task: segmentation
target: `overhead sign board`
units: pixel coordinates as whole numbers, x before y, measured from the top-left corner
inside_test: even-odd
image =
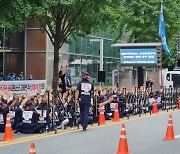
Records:
[[[155,48],[122,48],[121,47],[120,52],[121,65],[132,66],[143,66],[150,65],[148,66],[157,65],[157,49]]]

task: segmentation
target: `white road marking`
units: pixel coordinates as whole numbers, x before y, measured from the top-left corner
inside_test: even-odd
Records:
[[[176,135],[175,138],[177,138],[175,139],[180,138],[180,135]]]

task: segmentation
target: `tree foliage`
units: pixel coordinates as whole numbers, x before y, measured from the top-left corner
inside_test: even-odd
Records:
[[[27,1],[15,0],[0,0],[0,41],[4,40],[5,38],[4,34],[4,30],[7,30],[13,33],[16,33],[18,31],[22,31],[23,29],[25,20],[29,17],[31,10],[29,6]]]
[[[121,33],[123,31],[128,33],[126,40],[138,42],[157,42],[161,40],[158,37],[158,25],[160,9],[160,0],[149,0],[151,1],[143,0],[0,0],[0,30],[6,28],[15,31],[20,30],[23,26],[25,20],[34,18],[39,20],[41,24],[42,29],[46,31],[54,47],[54,57],[53,78],[53,82],[52,86],[55,92],[57,89],[58,78],[59,62],[59,50],[65,42],[66,42],[70,35],[81,36],[85,36],[93,32],[102,31],[109,27],[113,27],[116,33]],[[165,53],[164,60],[165,66],[172,66],[175,60],[176,55],[175,44],[176,39],[176,35],[180,33],[180,15],[179,11],[180,7],[180,0],[166,0],[164,3],[164,13],[165,23],[167,35],[167,42],[170,49],[173,53],[173,57],[169,58]]]
[[[151,1],[143,0],[122,0],[121,3],[120,7],[121,11],[120,12],[120,16],[121,20],[114,25],[116,32],[122,32],[122,25],[126,25],[127,23],[127,30],[132,30],[132,32],[130,42],[135,38],[135,42],[160,42],[160,40],[158,37],[158,26],[160,10],[161,0],[149,0]],[[170,56],[165,53],[164,52],[163,56],[164,67],[173,67],[176,57],[176,40],[177,34],[180,34],[180,1],[178,0],[165,0],[163,3],[164,18],[165,20],[166,34],[167,42],[168,46],[173,54],[173,57],[168,57]]]
[[[54,47],[54,59],[53,76],[53,80],[52,87],[56,93],[57,89],[59,64],[59,50],[68,38],[70,35],[83,36],[90,34],[93,31],[102,30],[108,26],[115,18],[115,14],[116,8],[119,4],[119,0],[37,0],[8,0],[8,2],[4,1],[4,6],[6,6],[12,10],[8,15],[9,16],[4,16],[6,22],[5,23],[9,24],[8,28],[12,28],[14,25],[18,25],[17,27],[21,27],[19,25],[22,25],[22,21],[29,18],[34,18],[39,20],[41,24],[42,29],[46,31]],[[15,19],[15,21],[11,22],[11,19]]]
[[[5,29],[3,28],[13,31],[11,32],[15,32],[19,30],[22,30],[22,28],[24,24],[25,20],[30,14],[31,10],[29,5],[26,5],[29,3],[25,0],[24,1],[18,0],[0,0],[0,29]]]
[[[43,1],[38,1],[38,4],[34,7],[33,8],[34,17],[38,18],[43,28],[47,33],[54,47],[54,59],[53,82],[52,86],[55,91],[57,89],[59,61],[59,50],[68,38],[70,35],[83,36],[90,34],[94,29],[102,29],[107,27],[110,22],[114,19],[112,11],[113,6],[115,8],[118,1],[114,0],[55,0],[51,1],[47,0],[41,0]]]

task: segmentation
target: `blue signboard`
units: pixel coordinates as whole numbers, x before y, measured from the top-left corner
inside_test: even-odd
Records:
[[[125,48],[121,48],[123,49],[120,49],[120,54],[121,64],[123,65],[134,66],[134,65],[138,66],[151,65],[151,66],[153,65],[157,65],[157,49],[155,48],[127,48],[129,49]]]

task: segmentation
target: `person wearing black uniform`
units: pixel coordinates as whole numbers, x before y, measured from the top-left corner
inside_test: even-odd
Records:
[[[65,81],[66,73],[68,72],[63,72],[62,65],[59,72],[59,88],[61,89],[61,93],[64,94],[66,91],[66,79]],[[67,70],[67,65],[66,68]]]
[[[47,101],[40,96],[38,100],[38,105],[34,108],[37,113],[39,113],[39,117],[38,121],[39,129],[41,126],[41,132],[44,132],[47,127],[48,129],[48,123],[49,125],[48,120],[48,106]]]
[[[147,91],[150,87],[150,82],[149,78],[147,78],[146,83],[146,89]]]
[[[40,114],[36,111],[35,110],[35,106],[34,108],[33,101],[29,99],[29,94],[27,94],[26,98],[22,101],[20,106],[15,110],[15,120],[13,120],[17,123],[18,122],[15,129],[16,129],[15,133],[20,132],[26,134],[37,133],[41,133],[41,131],[44,127],[44,125],[40,124],[38,124],[38,122]]]
[[[0,132],[4,132],[5,128],[6,118],[6,116],[9,111],[7,104],[3,103],[5,102],[0,101]]]
[[[84,131],[85,131],[88,125],[89,109],[90,107],[93,94],[94,88],[93,84],[88,80],[89,78],[89,73],[88,73],[84,71],[83,71],[81,76],[82,78],[82,80],[81,81],[77,83],[76,99],[79,103],[80,109],[80,116],[81,126],[82,126]]]

